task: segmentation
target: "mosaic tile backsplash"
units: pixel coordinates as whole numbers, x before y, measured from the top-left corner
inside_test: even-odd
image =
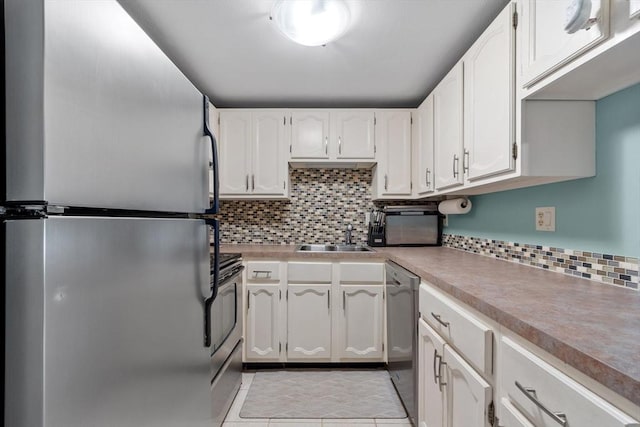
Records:
[[[638,258],[567,249],[478,238],[466,236],[443,234],[443,245],[453,248],[492,257],[520,263],[565,274],[589,279],[609,284],[638,290],[639,284],[639,262]]]
[[[283,201],[235,200],[222,200],[220,217],[222,234],[221,243],[288,244],[311,243],[338,243],[344,241],[347,223],[353,225],[352,237],[355,243],[366,243],[365,213],[371,211],[374,207],[371,195],[371,170],[327,169],[292,169],[291,174],[290,200]]]

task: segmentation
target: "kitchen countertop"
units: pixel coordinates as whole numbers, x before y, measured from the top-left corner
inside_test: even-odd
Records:
[[[401,265],[435,286],[470,306],[639,406],[640,400],[640,292],[613,286],[444,247],[405,248],[376,248],[375,252],[359,253],[295,253],[295,245],[222,245],[222,252],[239,252],[248,258],[309,259],[344,259],[391,260]]]

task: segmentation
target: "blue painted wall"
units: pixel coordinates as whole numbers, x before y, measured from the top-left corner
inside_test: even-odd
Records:
[[[471,197],[473,208],[469,215],[449,215],[449,227],[445,228],[445,233],[551,246],[563,248],[640,257],[640,83],[596,102],[596,177]],[[556,232],[540,232],[535,230],[535,207],[556,206]]]

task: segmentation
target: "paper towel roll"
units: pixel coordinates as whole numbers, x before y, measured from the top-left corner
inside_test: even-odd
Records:
[[[472,205],[471,200],[464,198],[457,198],[443,201],[439,203],[438,208],[439,212],[443,214],[465,214],[470,212]]]

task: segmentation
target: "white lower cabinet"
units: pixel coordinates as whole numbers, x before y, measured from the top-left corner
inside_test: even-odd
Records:
[[[502,398],[500,402],[500,427],[535,427],[508,399]]]
[[[508,337],[503,336],[501,340],[501,360],[499,368],[501,372],[501,397],[510,400],[536,427],[556,427],[564,422],[569,426],[638,427],[639,423],[600,397]]]
[[[418,375],[419,423],[420,427],[487,427],[491,425],[488,415],[493,404],[493,386],[478,372],[482,372],[489,377],[492,373],[492,345],[493,331],[472,314],[443,295],[430,284],[423,282],[420,287],[419,296],[419,306],[421,317],[418,322]]]
[[[286,262],[261,260],[247,262],[245,274],[245,350],[243,361],[248,362],[385,362],[385,345],[384,264],[377,262]]]
[[[383,295],[384,287],[380,285],[341,285],[340,289],[342,301],[341,311],[339,319],[341,339],[339,351],[341,359],[382,359],[383,353]]]
[[[488,409],[492,401],[492,387],[454,350],[421,318],[419,324],[419,427],[481,427],[490,426],[487,415]]]
[[[440,362],[440,382],[443,386],[444,393],[445,421],[445,427],[490,427],[489,420],[487,415],[489,406],[492,402],[492,388],[457,352],[447,345],[444,346],[444,354]]]
[[[330,359],[331,355],[331,306],[330,295],[331,285],[288,284],[287,321],[287,360],[310,359]]]
[[[439,361],[442,356],[445,343],[443,339],[423,320],[419,318],[418,333],[418,351],[419,355],[418,384],[419,392],[418,413],[419,427],[440,427],[444,426],[444,397],[438,382],[437,378],[439,366]]]
[[[247,304],[245,347],[245,359],[259,361],[279,361],[281,349],[279,305],[280,307],[280,284],[246,284]]]

